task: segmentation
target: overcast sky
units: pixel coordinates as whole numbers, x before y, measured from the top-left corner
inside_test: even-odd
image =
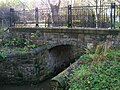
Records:
[[[26,5],[28,3],[35,2],[36,4],[36,5],[42,1],[46,3],[48,0],[19,0],[24,3],[25,1]],[[95,5],[95,4],[94,0],[75,0],[78,1],[84,1],[82,2],[86,1],[87,3],[91,2],[90,3]],[[16,0],[0,0],[0,2],[14,2],[18,0]],[[60,0],[50,0],[51,3],[55,4]],[[61,0],[61,2],[66,1],[70,2],[69,3],[70,5],[72,1],[73,4],[74,0]],[[109,0],[114,2],[115,1],[120,1],[120,0]],[[107,0],[102,0],[105,1]],[[99,1],[101,0],[97,0]]]

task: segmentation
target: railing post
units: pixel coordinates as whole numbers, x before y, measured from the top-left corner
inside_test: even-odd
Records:
[[[111,16],[110,14],[111,18],[111,30],[113,26],[115,30],[115,3],[111,3]],[[113,13],[113,9],[114,11],[114,16]]]
[[[116,12],[115,3],[113,3],[114,7],[114,30],[115,28],[115,20]]]
[[[96,28],[98,28],[99,27],[98,22],[98,0],[96,0]]]
[[[10,8],[10,27],[16,26],[15,25],[15,16],[14,18],[15,15],[14,8]]]
[[[72,29],[72,9],[71,5],[68,5],[68,27],[71,27]]]
[[[38,8],[35,8],[35,15],[36,27],[39,27],[39,19],[38,21],[39,17],[38,12]]]
[[[27,23],[26,16],[26,11],[24,7],[23,9],[23,23],[25,27]]]
[[[120,5],[119,3],[118,9],[120,12]],[[118,14],[119,16],[119,23],[120,21],[120,13]],[[120,30],[120,25],[119,28]]]
[[[48,18],[47,23],[48,23],[48,27],[50,27],[50,22],[51,18],[50,14],[48,14]]]

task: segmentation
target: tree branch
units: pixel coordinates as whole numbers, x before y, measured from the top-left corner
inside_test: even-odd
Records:
[[[60,6],[61,0],[59,0],[58,5],[59,6]]]
[[[50,1],[51,0],[48,0],[49,6],[51,4]]]

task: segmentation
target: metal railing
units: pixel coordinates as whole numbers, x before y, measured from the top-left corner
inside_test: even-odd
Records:
[[[116,28],[120,28],[120,5],[116,5],[113,3],[114,4],[103,6],[98,6],[97,9],[98,14],[97,12],[96,14],[96,6],[85,6],[71,7],[71,5],[68,5],[68,7],[59,8],[59,12],[55,11],[57,10],[52,10],[51,8],[41,9],[36,8],[33,10],[27,10],[23,9],[22,11],[15,11],[15,10],[11,8],[10,11],[10,27],[36,27],[34,26],[41,27],[89,27],[96,28],[96,24],[98,28]]]

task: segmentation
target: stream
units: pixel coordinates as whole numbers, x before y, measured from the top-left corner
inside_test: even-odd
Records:
[[[29,85],[25,86],[20,86],[10,85],[0,86],[0,90],[49,90],[49,83],[50,79],[49,79],[45,81],[44,81],[38,85],[28,86]]]

